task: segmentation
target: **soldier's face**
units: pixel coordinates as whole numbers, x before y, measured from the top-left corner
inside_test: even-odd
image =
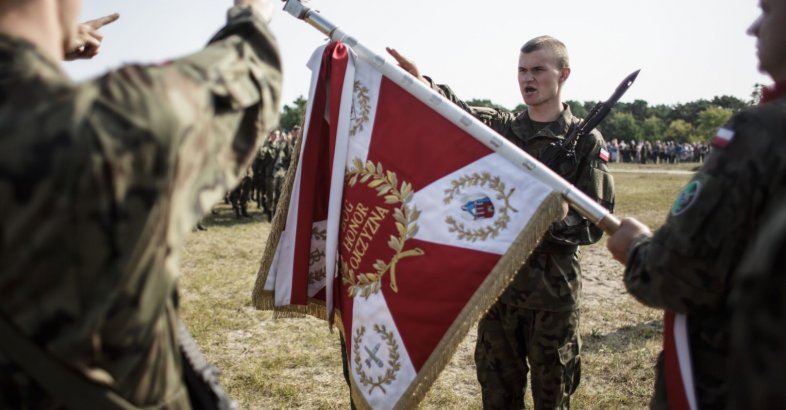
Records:
[[[757,52],[759,60],[759,69],[763,72],[767,73],[776,81],[786,81],[786,0],[760,0],[761,13],[748,30],[749,34],[757,37]]]
[[[539,49],[529,53],[521,53],[519,58],[518,79],[521,94],[525,103],[529,106],[536,106],[545,104],[553,101],[559,98],[559,94],[562,84],[569,74],[570,68],[559,69],[557,63],[557,59],[549,49]]]

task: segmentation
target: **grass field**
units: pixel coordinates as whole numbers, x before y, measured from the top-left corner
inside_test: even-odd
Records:
[[[252,207],[252,219],[235,220],[228,206],[218,205],[218,214],[206,218],[207,232],[195,232],[189,237],[182,259],[181,295],[182,315],[208,358],[223,370],[222,380],[230,395],[245,409],[349,409],[349,393],[343,377],[337,333],[330,333],[325,322],[314,318],[272,320],[272,313],[254,310],[250,305],[250,298],[260,258],[270,227]],[[584,273],[581,333],[583,340],[581,384],[573,398],[572,407],[582,409],[613,409],[646,408],[653,384],[653,365],[661,343],[660,312],[643,307],[625,294],[621,281],[622,268],[605,250],[605,238],[600,243],[581,250]],[[617,190],[617,215],[635,216],[655,229],[662,223],[673,199],[689,178],[690,174],[659,174],[651,171],[662,169],[690,171],[696,164],[657,167],[620,164],[613,166]],[[425,409],[479,409],[481,405],[473,358],[476,332],[472,329],[421,405]]]

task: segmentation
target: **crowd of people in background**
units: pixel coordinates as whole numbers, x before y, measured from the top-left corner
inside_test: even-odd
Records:
[[[252,218],[248,211],[248,202],[254,203],[268,221],[272,221],[281,193],[287,171],[290,166],[295,145],[300,136],[301,126],[295,126],[290,130],[277,129],[271,132],[263,144],[258,150],[256,156],[251,164],[245,171],[240,181],[235,188],[225,194],[223,203],[231,205],[235,219]],[[203,218],[195,225],[194,230],[206,231],[207,229]],[[215,206],[212,211],[214,215],[219,213]]]
[[[272,132],[258,151],[255,159],[236,188],[228,193],[225,202],[230,203],[236,218],[250,217],[247,210],[248,201],[253,201],[266,217],[268,221],[271,221],[277,207],[286,174],[291,162],[295,144],[300,135],[301,127],[297,125],[290,130],[283,130],[277,129]]]
[[[701,143],[697,142],[693,143],[686,142],[682,143],[671,141],[665,141],[657,140],[653,142],[649,141],[638,141],[632,140],[628,141],[613,139],[607,142],[606,148],[609,153],[610,162],[615,162],[649,164],[675,164],[685,162],[703,163],[705,158],[709,152],[709,146],[705,143]]]
[[[226,194],[225,203],[230,204],[236,218],[250,218],[248,211],[248,202],[255,203],[269,222],[275,213],[287,170],[291,162],[295,144],[300,135],[301,127],[296,126],[289,130],[277,129],[270,133],[269,137],[259,150],[255,159],[236,188]],[[612,139],[606,143],[606,148],[609,153],[610,162],[649,164],[703,163],[710,149],[709,144],[696,142],[650,141],[622,140]],[[200,224],[199,229],[206,229]]]

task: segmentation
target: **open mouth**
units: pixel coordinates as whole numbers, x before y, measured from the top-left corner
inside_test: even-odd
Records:
[[[533,93],[537,91],[536,88],[532,87],[525,87],[524,91],[526,92],[524,93],[530,94],[528,93]]]

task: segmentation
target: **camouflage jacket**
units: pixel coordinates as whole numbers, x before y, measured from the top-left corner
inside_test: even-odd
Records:
[[[727,391],[726,367],[729,350],[729,311],[727,305],[732,276],[746,248],[761,225],[764,211],[773,198],[783,191],[786,169],[786,98],[775,102],[746,110],[734,116],[713,140],[713,149],[703,165],[676,200],[664,225],[649,239],[642,239],[631,248],[624,279],[628,292],[645,305],[687,314],[689,339],[699,406],[709,408],[723,407]]]
[[[87,83],[72,84],[60,67],[27,42],[0,34],[0,293],[0,310],[29,340],[91,382],[106,385],[136,405],[148,408],[188,408],[176,335],[177,318],[175,298],[179,254],[186,234],[224,193],[253,158],[262,139],[278,121],[281,76],[277,45],[263,20],[248,10],[233,8],[226,25],[204,50],[159,67],[126,66]],[[0,408],[58,408],[57,401],[0,353]]]
[[[761,232],[750,245],[735,277],[730,306],[732,311],[731,340],[729,377],[734,377],[735,382],[730,384],[730,409],[745,409],[786,408],[786,344],[786,269],[786,201],[780,199],[775,207],[769,207],[776,213],[763,222]]]
[[[579,303],[581,283],[577,251],[577,246],[595,243],[601,238],[603,231],[571,209],[567,217],[561,222],[554,224],[539,247],[518,273],[513,282],[500,298],[501,302],[525,308],[553,311],[573,310]],[[551,142],[561,142],[571,128],[578,125],[580,119],[573,116],[567,105],[559,118],[536,133],[526,110],[517,113],[486,107],[472,107],[457,98],[447,85],[433,85],[435,90],[486,124],[529,154],[539,160]],[[615,195],[613,179],[601,154],[606,144],[598,131],[594,131],[589,135],[581,136],[576,147],[576,161],[563,160],[556,165],[556,170],[561,176],[609,210],[613,210]]]

